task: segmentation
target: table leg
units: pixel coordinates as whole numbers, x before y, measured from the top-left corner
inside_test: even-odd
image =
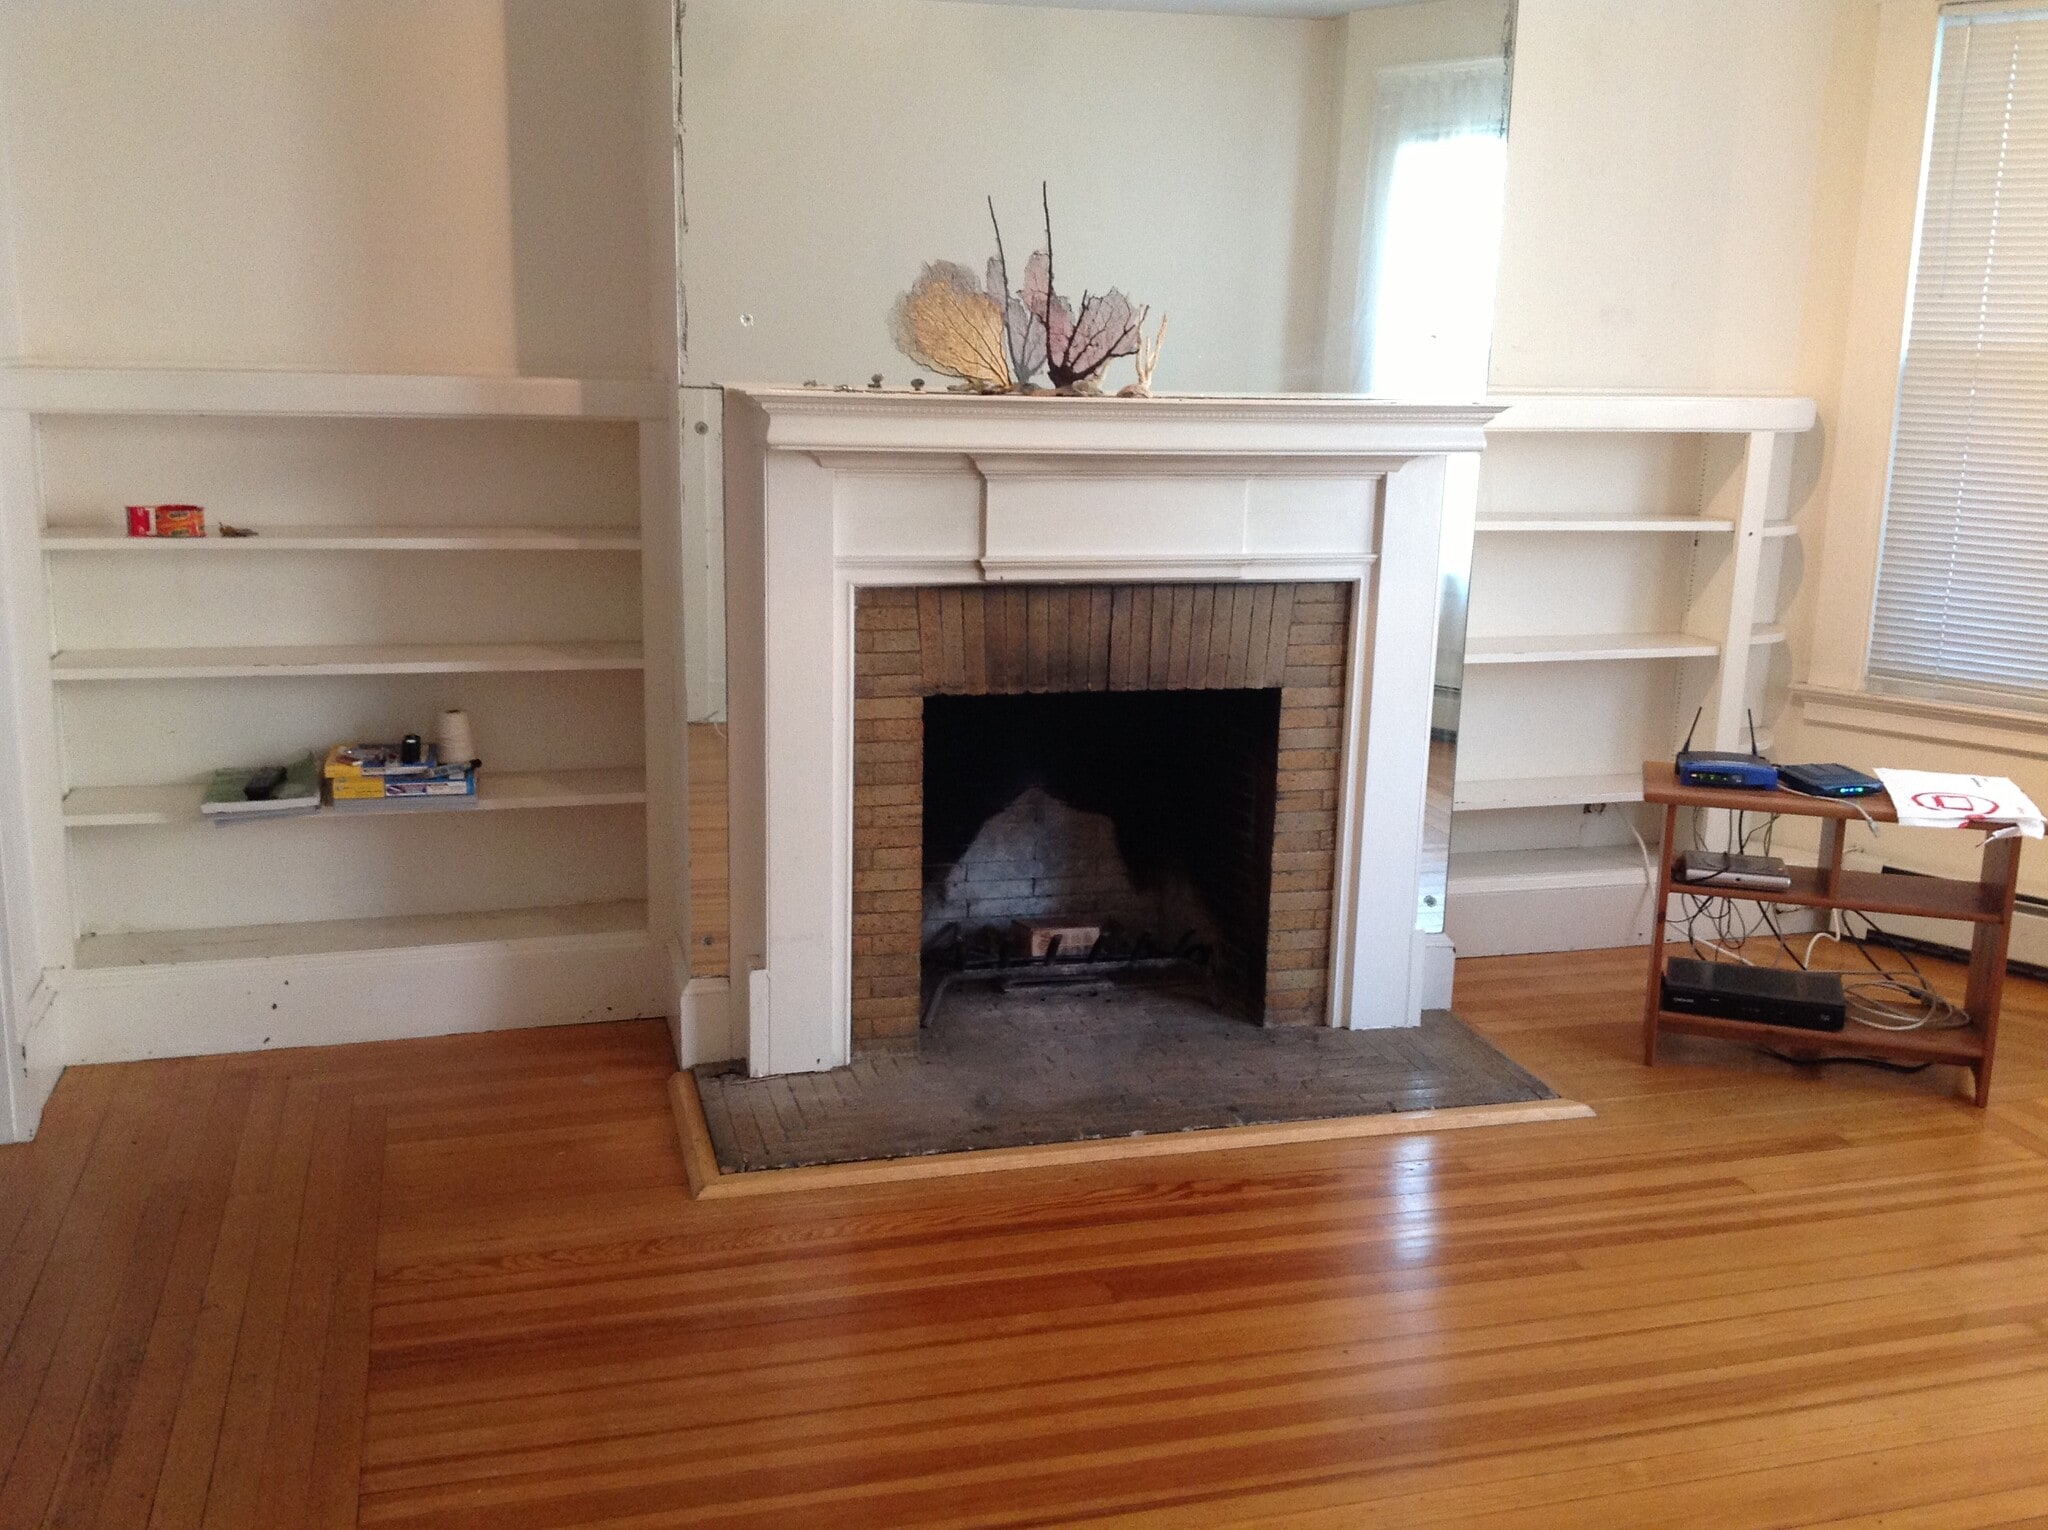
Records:
[[[1667,912],[1670,893],[1671,860],[1676,839],[1678,806],[1667,805],[1657,851],[1657,864],[1653,895],[1652,923],[1643,1028],[1643,1049],[1645,1066],[1654,1066],[1656,1061]]]

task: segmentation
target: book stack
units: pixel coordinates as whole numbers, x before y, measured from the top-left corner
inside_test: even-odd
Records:
[[[442,764],[432,746],[420,746],[417,760],[405,760],[399,744],[338,745],[329,752],[322,770],[331,804],[339,811],[406,805],[452,807],[473,805],[476,797],[477,766],[473,761]]]
[[[299,816],[316,812],[321,804],[319,773],[313,756],[309,753],[286,765],[215,770],[200,810],[204,817],[216,823]]]

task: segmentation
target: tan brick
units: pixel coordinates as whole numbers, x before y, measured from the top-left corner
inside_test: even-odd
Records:
[[[916,653],[920,651],[919,635],[914,628],[883,628],[863,635],[871,639],[868,651],[878,654]]]
[[[1314,933],[1321,939],[1326,936],[1330,914],[1326,903],[1309,906],[1270,910],[1269,915],[1269,931],[1291,933],[1303,932]]]
[[[1269,958],[1271,953],[1284,952],[1307,952],[1317,954],[1319,966],[1327,945],[1326,935],[1321,928],[1288,930],[1274,930],[1269,935],[1268,944]]]
[[[1341,730],[1334,726],[1307,726],[1289,727],[1284,718],[1277,739],[1281,751],[1308,750],[1330,750],[1333,758],[1342,741]],[[885,726],[903,726],[900,724],[889,724]]]
[[[907,804],[915,804],[922,808],[922,789],[915,784],[873,783],[856,783],[854,796],[856,808],[871,806],[877,807]]]
[[[856,784],[877,787],[904,787],[921,792],[921,762],[906,760],[902,761],[880,761],[857,765],[855,774]]]
[[[1327,887],[1329,880],[1328,871],[1282,871],[1274,873],[1271,886],[1274,896],[1297,892],[1308,892]]]
[[[1306,644],[1341,645],[1346,635],[1345,625],[1336,620],[1304,621],[1298,616],[1289,626],[1288,637],[1289,647]]]
[[[1276,915],[1283,912],[1310,910],[1326,914],[1330,906],[1330,895],[1328,890],[1284,890],[1276,887],[1269,896],[1269,907]]]
[[[854,749],[855,767],[888,763],[922,763],[922,749],[919,743],[902,740],[871,740],[856,742]]]
[[[1279,719],[1279,726],[1283,733],[1296,728],[1330,727],[1341,736],[1343,720],[1342,709],[1337,707],[1283,706]]]
[[[921,892],[916,886],[906,890],[877,891],[866,894],[861,901],[864,911],[879,914],[888,913],[921,912],[922,906]]]
[[[1322,809],[1303,809],[1276,812],[1274,826],[1276,834],[1306,832],[1331,832],[1334,828],[1334,815]]]
[[[922,673],[918,653],[914,649],[906,652],[874,652],[861,657],[858,668],[861,675],[867,677],[877,677],[893,675],[913,675]]]
[[[1269,958],[1267,984],[1268,995],[1313,991],[1324,983],[1324,975],[1320,964],[1310,968],[1276,970]]]
[[[1327,859],[1334,846],[1334,830],[1325,830],[1276,833],[1274,840],[1274,850],[1276,854],[1293,851],[1310,851],[1319,852]]]
[[[918,869],[922,874],[922,848],[912,839],[902,843],[878,844],[873,850],[870,864],[876,867],[899,867],[906,866]]]
[[[1290,661],[1283,673],[1283,688],[1299,688],[1323,691],[1335,691],[1342,675],[1331,665],[1312,663],[1297,663]]]
[[[1276,799],[1276,812],[1289,814],[1313,812],[1318,813],[1329,813],[1335,806],[1335,795],[1333,790],[1312,790],[1288,789],[1282,791]]]
[[[871,1024],[870,1039],[881,1039],[916,1035],[919,1029],[919,1011],[914,1002],[894,1015],[879,1017]]]
[[[1341,688],[1326,675],[1311,682],[1298,683],[1290,682],[1282,688],[1282,709],[1284,713],[1290,709],[1307,707],[1341,709],[1345,698]]]
[[[1327,780],[1329,773],[1336,771],[1339,761],[1339,751],[1333,747],[1314,749],[1284,749],[1280,751],[1277,762],[1282,775],[1304,772],[1320,772]]]
[[[920,747],[923,736],[923,721],[918,718],[870,718],[856,714],[854,737],[856,744],[880,742],[904,742]]]
[[[885,698],[922,697],[924,693],[921,673],[891,674],[871,674],[863,672],[856,676],[856,698]]]
[[[1332,777],[1329,767],[1315,768],[1281,769],[1276,776],[1276,792],[1283,795],[1299,792],[1322,792],[1330,788]]]
[[[879,721],[891,719],[912,719],[921,721],[923,712],[923,698],[918,697],[875,697],[857,699],[855,712],[858,721]]]
[[[915,867],[894,867],[890,868],[863,870],[856,873],[853,880],[854,890],[857,894],[896,892],[922,887],[921,871]]]
[[[893,997],[883,998],[856,999],[852,1006],[853,1016],[857,1021],[864,1020],[877,1025],[898,1018],[907,1010],[915,1019],[916,1007],[914,998]]]

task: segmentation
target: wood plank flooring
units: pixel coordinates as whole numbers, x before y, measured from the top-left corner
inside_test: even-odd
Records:
[[[1598,1119],[756,1198],[690,1202],[667,1107],[664,1027],[640,1023],[86,1069],[65,1076],[36,1143],[0,1152],[0,1526],[239,1527],[890,1526],[1995,1526],[2048,1520],[2048,988],[2014,983],[1992,1109],[1955,1097],[1955,1075],[1800,1069],[1682,1038],[1655,1071],[1637,1062],[1638,952],[1466,963],[1459,1008],[1518,1060],[1599,1111]]]

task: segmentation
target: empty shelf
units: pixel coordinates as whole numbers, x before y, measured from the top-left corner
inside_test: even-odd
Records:
[[[1455,853],[1449,859],[1449,887],[1453,899],[1461,892],[1527,892],[1599,886],[1648,886],[1643,856],[1634,845],[1614,847],[1576,847]]]
[[[308,815],[327,821],[448,811],[465,812],[592,807],[641,804],[646,801],[645,774],[638,768],[594,769],[548,772],[492,772],[487,768],[479,775],[477,796],[372,804],[311,814],[281,814],[277,822],[303,822]],[[90,828],[179,824],[202,820],[200,806],[206,788],[202,782],[152,786],[80,787],[65,794],[63,816],[67,828]],[[237,829],[271,820],[260,817],[233,820],[230,826]]]
[[[77,966],[82,969],[169,965],[495,942],[643,934],[646,928],[646,905],[638,900],[610,903],[481,912],[113,934],[85,934],[77,944]]]
[[[1625,634],[1577,634],[1474,637],[1468,642],[1465,662],[1469,665],[1490,665],[1633,660],[1716,656],[1720,646],[1711,640],[1680,633],[1629,633]]]
[[[1453,807],[1460,811],[1483,811],[1641,801],[1642,779],[1640,770],[1618,773],[1459,782],[1455,789]]]
[[[60,651],[51,660],[53,678],[60,682],[436,673],[528,672],[595,670],[636,670],[643,667],[642,649],[637,643],[583,642],[569,643],[467,645],[331,646],[105,649]]]
[[[1549,533],[1677,533],[1690,535],[1733,532],[1733,520],[1690,517],[1587,517],[1498,516],[1477,518],[1475,525],[1479,532]]]
[[[128,537],[115,527],[51,526],[43,532],[42,547],[49,552],[128,552],[180,556],[205,552],[412,551],[573,551],[634,552],[642,546],[638,529],[613,527],[420,527],[281,526],[256,528],[258,534],[240,539],[215,535],[189,538]]]

